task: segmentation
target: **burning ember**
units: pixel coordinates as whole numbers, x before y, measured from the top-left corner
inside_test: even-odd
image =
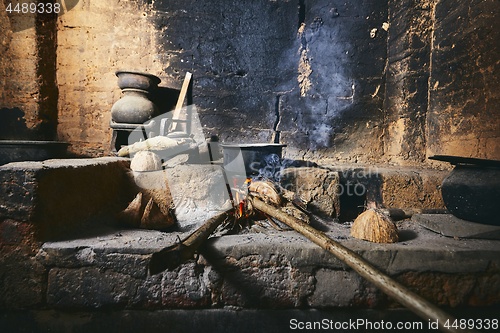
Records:
[[[283,207],[286,212],[308,223],[310,213],[307,209],[307,202],[294,193],[282,187],[281,183],[285,169],[293,167],[311,166],[317,167],[317,163],[287,159],[283,159],[275,153],[263,155],[260,162],[255,162],[250,164],[251,170],[246,172],[249,176],[242,176],[235,174],[231,175],[231,193],[236,216],[240,219],[248,218],[255,214],[250,213],[246,206],[247,198],[249,194],[260,197],[264,202]],[[276,225],[271,217],[260,214],[260,218],[269,220],[272,225]]]

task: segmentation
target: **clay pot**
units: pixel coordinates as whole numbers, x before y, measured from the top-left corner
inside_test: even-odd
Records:
[[[443,200],[448,210],[457,217],[468,221],[477,222],[485,224],[500,225],[500,219],[498,209],[498,201],[500,197],[500,167],[487,167],[475,165],[463,165],[457,164],[453,170],[443,182],[441,189]]]
[[[442,155],[437,155],[429,158],[434,160],[445,161],[450,163],[455,166],[451,172],[443,181],[441,188],[443,201],[448,211],[455,216],[464,220],[485,224],[500,225],[500,216],[498,212],[498,200],[500,196],[500,161],[484,159]]]
[[[161,81],[161,79],[154,75],[146,73],[129,71],[118,71],[115,73],[118,78],[118,86],[122,89],[138,89],[150,91],[156,89]]]
[[[141,124],[146,122],[155,116],[158,112],[158,108],[148,97],[148,92],[140,89],[132,89],[128,88],[122,90],[124,94],[122,98],[115,102],[111,109],[112,120],[118,123]]]

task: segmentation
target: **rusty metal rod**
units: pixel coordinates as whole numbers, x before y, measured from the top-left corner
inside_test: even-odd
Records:
[[[436,306],[410,290],[387,275],[383,273],[366,261],[360,256],[354,252],[328,237],[324,233],[272,206],[255,197],[249,196],[248,199],[253,208],[258,210],[279,220],[303,235],[313,242],[331,253],[381,290],[401,304],[409,309],[422,318],[428,320],[438,320],[439,328],[445,332],[475,332],[471,330],[463,330],[458,328],[444,327],[444,325],[447,321],[451,324],[456,319]]]
[[[186,261],[192,258],[197,250],[201,245],[215,230],[215,229],[231,216],[231,214],[234,209],[232,208],[216,215],[208,220],[183,240],[175,244],[165,248],[157,252],[152,255],[148,267],[149,271],[152,275],[160,273],[167,269],[174,269]]]

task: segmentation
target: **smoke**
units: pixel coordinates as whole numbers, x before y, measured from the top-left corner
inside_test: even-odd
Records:
[[[257,175],[253,177],[253,180],[268,180],[272,181],[276,183],[280,183],[285,169],[292,167],[317,167],[318,165],[313,162],[298,160],[287,159],[287,158],[282,159],[278,155],[273,153],[274,154],[265,155],[260,163],[260,168]]]
[[[311,135],[311,143],[312,149],[331,147],[331,142],[333,138],[334,132],[332,126],[328,124],[323,123],[316,127],[310,131]]]

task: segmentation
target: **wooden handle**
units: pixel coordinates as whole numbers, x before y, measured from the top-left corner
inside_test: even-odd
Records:
[[[374,267],[357,254],[309,225],[254,197],[249,198],[251,204],[254,208],[279,220],[303,235],[313,242],[334,255],[357,272],[361,276],[372,283],[386,294],[394,299],[402,305],[406,307],[425,320],[431,319],[438,320],[439,328],[445,332],[475,332],[470,330],[463,330],[456,328],[447,328],[443,326],[447,322],[452,323],[456,319],[439,308],[408,289]]]
[[[169,132],[175,129],[174,126],[178,125],[177,124],[176,120],[177,120],[180,114],[189,86],[192,77],[192,73],[188,72],[187,72],[179,95],[177,103],[172,116],[172,121],[170,125]]]

